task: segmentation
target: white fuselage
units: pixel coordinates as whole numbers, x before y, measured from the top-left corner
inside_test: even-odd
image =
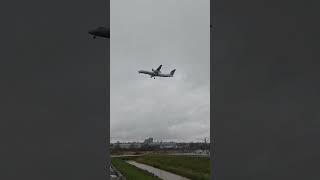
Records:
[[[149,71],[141,70],[137,72],[144,74],[147,74],[151,76],[151,78],[156,76],[163,77],[173,77],[173,75],[171,74],[163,74],[159,71],[153,70],[155,71]]]

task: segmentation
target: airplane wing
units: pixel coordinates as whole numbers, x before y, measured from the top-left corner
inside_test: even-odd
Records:
[[[161,71],[160,70],[162,66],[161,64],[157,69],[157,71]]]

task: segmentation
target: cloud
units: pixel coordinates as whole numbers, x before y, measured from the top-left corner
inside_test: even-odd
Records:
[[[193,1],[180,1],[175,3],[171,1],[146,1],[140,0],[140,4],[134,3],[124,7],[122,3],[130,1],[112,1],[111,22],[111,79],[111,109],[110,113],[111,119],[111,141],[140,141],[148,137],[153,137],[158,140],[194,141],[199,138],[209,137],[210,131],[210,91],[209,46],[210,42],[209,35],[209,1],[204,1],[197,3]],[[150,70],[157,67],[161,64],[163,65],[162,72],[168,73],[173,69],[177,69],[173,78],[160,78],[152,79],[146,75],[138,74],[138,69]]]

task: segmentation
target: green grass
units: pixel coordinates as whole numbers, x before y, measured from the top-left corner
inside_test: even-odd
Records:
[[[209,180],[210,178],[210,159],[207,157],[192,156],[188,156],[164,155],[144,155],[146,156],[139,157],[135,157],[134,160],[138,162],[142,163],[161,169],[171,172],[175,174],[183,176],[189,178],[193,180]]]
[[[112,160],[111,160],[114,167],[128,180],[160,180],[159,178],[146,171],[140,169],[132,165],[127,163],[123,160],[120,158],[112,158]]]

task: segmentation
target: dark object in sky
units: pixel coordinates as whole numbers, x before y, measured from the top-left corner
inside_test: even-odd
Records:
[[[160,65],[156,70],[152,69],[152,71],[148,71],[142,70],[138,71],[139,73],[146,74],[150,75],[150,77],[155,79],[155,76],[162,77],[173,77],[174,73],[175,73],[176,69],[173,69],[169,74],[165,74],[161,73],[161,70],[160,72],[162,65]]]
[[[89,34],[93,35],[94,40],[97,36],[106,38],[110,38],[110,28],[100,27],[97,28],[89,31]]]

